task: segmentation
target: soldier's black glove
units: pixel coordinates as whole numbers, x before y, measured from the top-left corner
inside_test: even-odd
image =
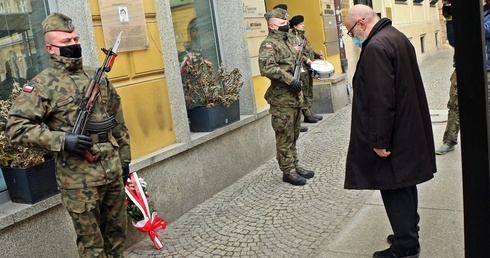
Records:
[[[66,132],[65,136],[64,149],[65,151],[79,155],[82,155],[93,146],[92,139],[88,136],[84,135],[80,135],[69,132]]]
[[[129,162],[121,162],[122,168],[122,172],[123,182],[125,186],[127,181],[128,180],[130,171],[129,166]]]
[[[293,79],[293,80],[290,84],[290,85],[293,89],[293,91],[299,93],[297,92],[301,92],[301,85],[300,81],[299,81],[295,79]]]

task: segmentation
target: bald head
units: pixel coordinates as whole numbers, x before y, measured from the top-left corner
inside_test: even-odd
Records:
[[[367,5],[357,4],[352,7],[347,13],[346,18],[344,22],[344,26],[349,29],[353,27],[357,22],[360,29],[365,32],[366,35],[368,35],[373,27],[380,19],[373,9]]]

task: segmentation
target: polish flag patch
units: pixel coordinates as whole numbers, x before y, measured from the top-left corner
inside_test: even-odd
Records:
[[[24,84],[23,90],[24,92],[31,93],[33,90],[33,86],[26,84],[25,86]]]

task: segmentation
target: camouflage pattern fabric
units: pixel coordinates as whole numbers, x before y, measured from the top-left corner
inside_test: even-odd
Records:
[[[296,144],[300,132],[301,118],[300,109],[295,108],[271,106],[270,110],[272,127],[275,132],[276,140],[276,156],[280,169],[284,174],[288,174],[298,166],[298,158]]]
[[[44,33],[51,31],[55,31],[72,32],[75,28],[70,17],[60,13],[53,13],[46,17],[46,18],[42,23],[42,25]]]
[[[443,143],[449,146],[453,146],[457,144],[457,140],[460,126],[459,115],[459,109],[458,98],[457,85],[456,70],[454,70],[450,78],[451,86],[450,84],[449,100],[447,104],[448,112],[448,118],[445,132],[443,138]]]
[[[303,100],[302,111],[304,116],[309,116],[313,114],[311,110],[311,104],[313,97],[313,78],[311,74],[309,65],[303,62],[303,68],[304,72],[301,77],[301,81],[303,96]],[[313,61],[321,56],[315,52],[312,47],[310,42],[307,40],[303,50],[304,58]],[[300,42],[303,42],[302,37],[306,32],[294,29],[292,31],[292,37],[297,37]]]
[[[22,92],[16,100],[10,110],[6,133],[12,143],[30,147],[42,148],[54,152],[57,164],[57,181],[60,189],[77,189],[101,185],[117,180],[122,175],[121,161],[130,162],[131,158],[130,154],[129,139],[123,116],[120,98],[112,84],[105,78],[101,81],[99,97],[92,111],[90,121],[101,121],[111,116],[115,116],[118,124],[109,135],[108,141],[95,143],[90,151],[96,158],[95,162],[89,163],[80,156],[63,151],[65,132],[71,130],[76,119],[80,101],[90,81],[89,74],[94,74],[94,69],[82,66],[82,60],[62,57],[52,55],[51,60],[51,67],[47,68],[29,82],[24,88],[31,87],[33,92]],[[49,128],[41,127],[41,123],[46,124]]]
[[[126,208],[125,203],[126,195],[123,187],[122,178],[106,185],[81,189],[61,189],[62,202],[71,217],[77,236],[77,245],[80,257],[123,257],[123,253],[125,245],[127,226]]]
[[[277,6],[276,7],[269,11],[264,14],[264,18],[268,21],[271,18],[277,18],[287,20],[288,18],[288,14],[287,10],[284,9]]]
[[[51,55],[51,65],[36,76],[24,86],[23,91],[15,100],[9,112],[6,135],[13,144],[50,150],[55,154],[57,183],[61,193],[63,203],[72,218],[77,235],[77,243],[81,257],[123,257],[126,229],[125,194],[122,181],[122,169],[121,162],[131,162],[128,131],[125,125],[120,98],[115,89],[105,75],[100,84],[100,92],[90,118],[91,121],[101,121],[113,115],[119,124],[109,132],[107,140],[95,141],[90,151],[95,157],[95,162],[89,163],[82,157],[64,151],[65,132],[71,130],[77,117],[79,105],[95,69],[82,66],[82,58],[69,58]],[[99,139],[91,135],[92,139]]]
[[[289,173],[297,166],[298,162],[296,143],[299,135],[300,123],[300,108],[304,99],[301,94],[297,95],[289,84],[293,81],[294,65],[297,53],[294,47],[289,33],[280,31],[269,30],[268,36],[262,43],[259,50],[259,66],[261,75],[271,79],[271,84],[265,95],[266,100],[271,106],[269,111],[271,115],[271,122],[276,138],[276,155],[281,171],[285,174]]]
[[[298,98],[298,94],[295,93],[290,85],[293,80],[294,64],[296,58],[297,52],[292,44],[288,33],[280,31],[276,31],[270,30],[268,35],[261,45],[259,51],[259,67],[261,75],[271,79],[271,84],[267,91],[266,90],[265,98],[270,105],[285,107],[295,107],[299,108],[301,106],[302,98]]]

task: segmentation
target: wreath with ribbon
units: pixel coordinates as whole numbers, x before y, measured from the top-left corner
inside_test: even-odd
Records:
[[[165,229],[167,225],[167,221],[157,215],[153,208],[149,205],[147,199],[149,196],[146,191],[147,185],[143,178],[138,178],[137,172],[132,172],[129,177],[129,179],[126,183],[125,190],[127,197],[126,203],[127,205],[127,215],[131,218],[133,226],[143,233],[147,233],[157,249],[160,250],[163,246],[163,244],[158,237],[157,229]]]

